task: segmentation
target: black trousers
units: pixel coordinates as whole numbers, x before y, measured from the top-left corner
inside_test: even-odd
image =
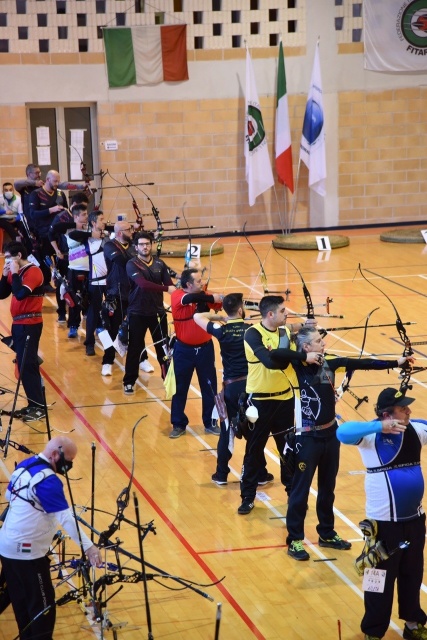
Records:
[[[83,296],[87,293],[87,289],[88,271],[72,269],[68,268],[68,281],[74,292],[79,293]],[[76,304],[75,306],[69,308],[68,322],[67,327],[80,327],[82,308],[80,304]]]
[[[55,596],[50,573],[50,560],[45,556],[34,560],[17,560],[1,557],[2,567],[17,624],[20,632],[20,640],[52,640],[56,617],[55,602]],[[46,613],[37,616],[46,609]]]
[[[255,498],[258,482],[265,467],[265,458],[264,449],[267,443],[270,432],[273,436],[280,456],[281,480],[285,487],[289,487],[290,481],[286,474],[283,463],[283,455],[286,439],[286,430],[291,428],[294,423],[294,402],[293,398],[289,400],[275,400],[271,399],[261,400],[251,400],[258,410],[260,416],[249,433],[243,463],[242,477],[240,486],[242,499],[250,499],[252,502]]]
[[[211,428],[213,423],[212,418],[212,413],[214,406],[214,396],[217,392],[217,381],[215,365],[215,354],[212,340],[210,340],[201,347],[196,347],[185,344],[178,340],[175,342],[173,359],[176,382],[176,394],[172,397],[171,410],[171,423],[174,428],[185,429],[189,421],[185,411],[188,392],[194,371],[197,375],[202,399],[202,418],[205,428]]]
[[[16,353],[18,367],[21,374],[22,384],[26,394],[29,406],[44,407],[44,402],[41,378],[38,360],[38,348],[43,326],[42,322],[35,324],[13,324],[12,329],[13,347]],[[25,361],[22,368],[22,362],[26,343],[27,347]],[[27,336],[29,338],[27,344]]]
[[[117,300],[117,305],[115,310],[113,314],[110,318],[110,328],[108,329],[111,339],[114,341],[117,335],[120,325],[127,313],[128,301],[123,301]],[[102,364],[113,364],[114,362],[116,351],[113,346],[106,349],[103,356]]]
[[[295,471],[293,478],[286,519],[286,523],[288,531],[287,544],[289,544],[294,540],[304,540],[304,523],[306,515],[309,492],[316,469],[318,476],[318,493],[316,505],[318,524],[316,528],[319,536],[326,540],[335,536],[333,506],[335,496],[334,492],[339,465],[340,443],[335,435],[336,429],[332,426],[330,435],[325,436],[300,435],[296,436]]]
[[[100,314],[102,308],[102,304],[106,288],[105,285],[93,284],[89,284],[89,305],[87,310],[86,323],[86,339],[84,343],[86,345],[95,345],[95,329],[102,326]]]
[[[123,380],[124,385],[129,384],[134,385],[138,378],[139,370],[139,364],[141,360],[141,354],[145,349],[145,336],[148,328],[154,342],[157,357],[162,373],[162,378],[165,377],[167,367],[165,357],[166,355],[162,345],[168,345],[168,329],[166,313],[154,316],[144,316],[131,313],[128,318],[129,322],[129,341],[125,366],[125,374]]]
[[[361,625],[361,629],[365,634],[381,637],[385,635],[389,625],[391,616],[395,582],[397,581],[397,590],[399,617],[403,620],[425,624],[427,617],[420,604],[420,590],[423,578],[423,555],[425,543],[426,525],[426,516],[424,514],[414,519],[406,522],[399,522],[377,521],[378,527],[377,539],[385,542],[388,552],[396,549],[401,541],[410,541],[409,547],[398,551],[377,565],[377,569],[383,569],[387,570],[384,593],[368,592],[364,593],[365,613]]]
[[[67,306],[65,300],[61,299],[60,292],[60,286],[55,281],[56,293],[57,307],[57,311],[58,315],[65,315],[67,310]],[[56,267],[61,276],[67,278],[68,272],[68,259],[56,259]]]

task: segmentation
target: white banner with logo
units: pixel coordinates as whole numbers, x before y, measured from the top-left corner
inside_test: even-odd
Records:
[[[387,72],[405,72],[410,73],[427,71],[427,0],[363,0],[364,26],[365,68],[369,70]]]

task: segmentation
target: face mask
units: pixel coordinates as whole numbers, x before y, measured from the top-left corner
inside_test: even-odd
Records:
[[[9,200],[11,200],[13,197],[13,192],[5,192],[4,195],[5,198]]]
[[[61,475],[64,476],[72,469],[73,465],[73,461],[66,460],[63,453],[61,453],[60,456],[58,463],[56,465],[56,472]]]

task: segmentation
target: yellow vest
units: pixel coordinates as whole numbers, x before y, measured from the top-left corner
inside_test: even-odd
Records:
[[[247,342],[245,340],[244,345],[246,358],[248,362],[248,374],[246,388],[246,393],[253,393],[253,399],[260,399],[287,400],[293,398],[293,392],[286,373],[291,367],[291,364],[284,370],[270,369],[264,366],[260,361]],[[265,328],[260,324],[253,325],[249,331],[255,329],[261,334],[263,345],[270,350],[276,349],[280,346],[285,346],[293,350],[297,350],[295,344],[290,342],[290,332],[287,327],[281,328],[275,331],[271,331]],[[271,398],[265,397],[261,397],[257,398],[257,393],[266,394],[274,394],[283,391],[283,393]],[[287,343],[283,345],[283,339]]]

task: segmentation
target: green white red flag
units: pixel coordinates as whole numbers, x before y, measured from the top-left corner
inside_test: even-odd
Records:
[[[276,169],[278,177],[280,183],[286,185],[291,192],[294,193],[294,185],[292,155],[291,138],[287,92],[286,78],[283,47],[280,41],[278,62],[276,116],[275,137]]]

